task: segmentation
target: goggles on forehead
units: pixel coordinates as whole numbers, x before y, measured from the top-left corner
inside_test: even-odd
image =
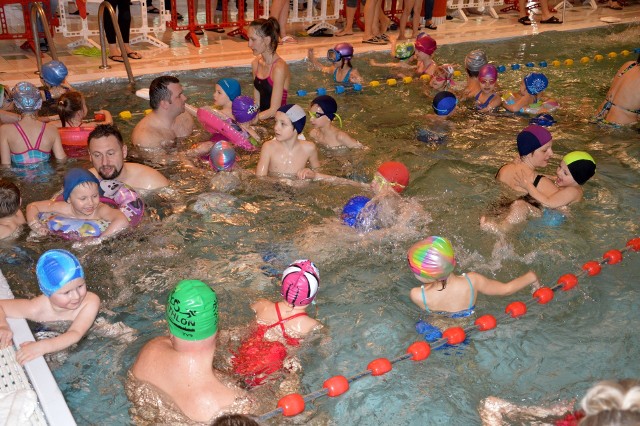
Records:
[[[378,172],[377,171],[374,175],[373,180],[375,182],[381,187],[387,186],[388,185],[392,187],[398,187],[405,190],[406,186],[401,184],[400,184],[396,182],[390,182],[386,179]]]
[[[344,59],[347,60],[352,58],[352,55],[341,55],[340,52],[334,49],[329,49],[327,53],[327,59],[332,62],[337,62]]]

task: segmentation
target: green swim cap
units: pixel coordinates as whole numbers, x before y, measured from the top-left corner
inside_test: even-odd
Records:
[[[202,281],[196,280],[183,280],[178,283],[168,296],[166,311],[166,317],[170,332],[173,336],[190,341],[203,340],[216,334],[218,323],[218,303],[215,291]]]

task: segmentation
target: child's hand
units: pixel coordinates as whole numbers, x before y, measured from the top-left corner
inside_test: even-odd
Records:
[[[543,286],[540,282],[535,272],[531,271],[529,272],[533,277],[533,281],[531,284],[532,292],[534,292]]]
[[[16,353],[16,359],[21,366],[34,359],[47,353],[45,346],[45,341],[36,342],[28,341],[21,344],[19,349]]]
[[[30,228],[34,234],[34,236],[40,237],[48,235],[49,231],[47,227],[41,222],[37,220],[34,220],[28,224]]]
[[[304,168],[297,173],[297,177],[300,179],[313,179],[316,177],[316,173],[312,170],[308,168]]]
[[[13,333],[8,324],[0,326],[0,349],[3,349],[11,345],[12,341]]]
[[[514,178],[516,185],[520,187],[524,190],[528,192],[528,187],[533,183],[531,179],[531,173],[528,173],[523,170],[518,170],[515,175]]]

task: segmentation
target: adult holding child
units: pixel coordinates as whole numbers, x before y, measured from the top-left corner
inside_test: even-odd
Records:
[[[260,109],[257,119],[262,120],[274,117],[279,108],[287,104],[287,99],[290,82],[290,71],[288,65],[276,52],[278,45],[280,30],[280,25],[274,17],[267,19],[257,19],[250,24],[248,45],[256,57],[252,62],[252,68],[254,91],[254,98]]]

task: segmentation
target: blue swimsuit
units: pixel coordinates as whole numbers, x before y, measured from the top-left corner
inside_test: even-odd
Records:
[[[480,94],[481,96],[482,91],[480,91],[475,97],[476,102],[476,106],[478,110],[481,110],[487,108],[492,99],[494,98],[495,94],[492,94],[484,103],[480,103],[479,100]]]
[[[350,81],[350,74],[353,69],[351,68],[350,68],[344,78],[342,82],[343,83],[349,83]],[[338,79],[337,81],[337,75],[338,69],[337,67],[334,71],[333,76],[335,82],[339,83]]]
[[[471,297],[470,301],[469,308],[456,312],[438,311],[433,313],[447,316],[453,318],[457,318],[470,316],[474,311],[475,306],[474,303],[474,288],[471,281],[465,273],[461,274],[465,277],[470,287],[471,293]],[[431,313],[427,305],[426,296],[424,288],[424,284],[421,287],[423,305],[427,313]]]

